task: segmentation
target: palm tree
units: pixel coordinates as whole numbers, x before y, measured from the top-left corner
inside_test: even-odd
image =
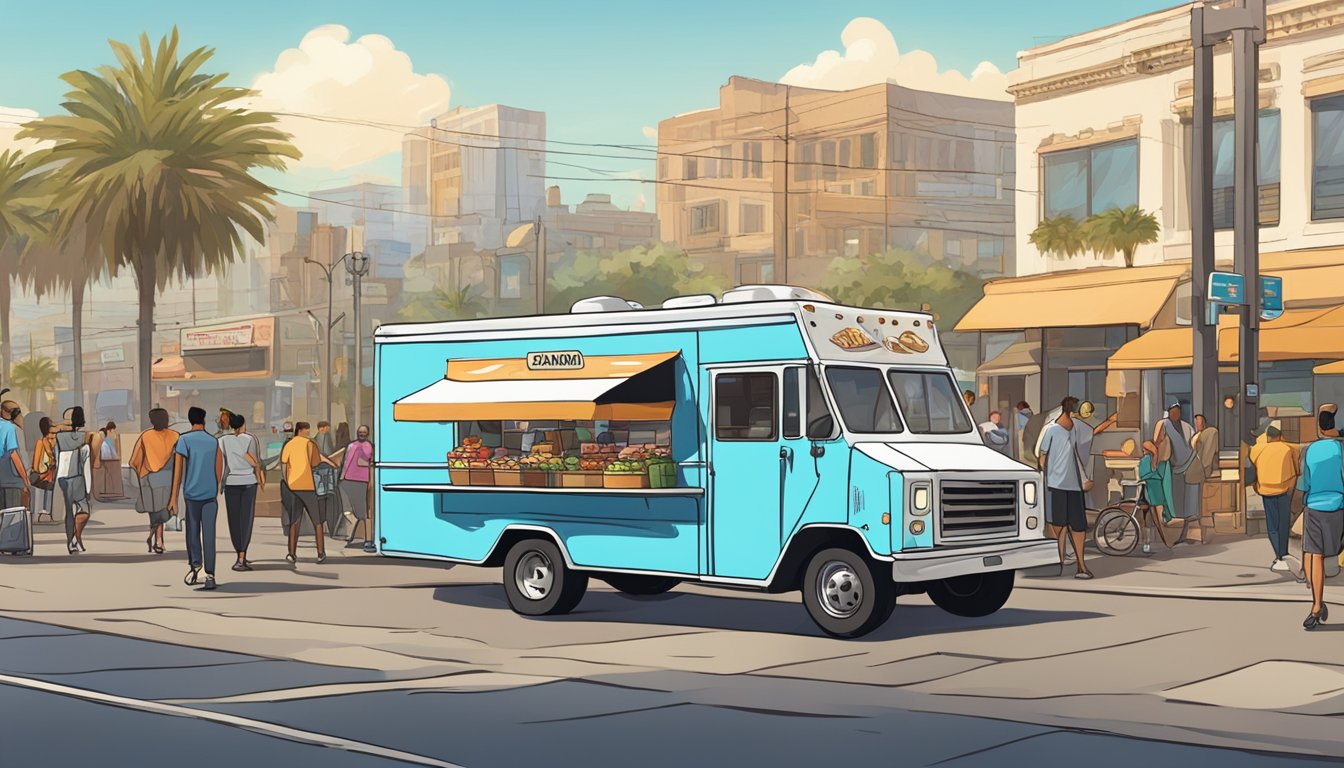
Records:
[[[1157,242],[1160,226],[1154,214],[1147,212],[1135,205],[1131,205],[1124,208],[1110,208],[1089,218],[1082,226],[1083,237],[1094,252],[1103,257],[1113,256],[1117,253],[1122,254],[1126,268],[1134,266],[1134,257],[1138,246]]]
[[[155,46],[142,34],[138,52],[121,42],[110,42],[118,65],[70,72],[61,77],[72,88],[63,107],[66,113],[27,123],[19,136],[53,142],[49,155],[64,180],[57,201],[62,233],[86,221],[114,271],[124,267],[135,272],[139,307],[138,370],[140,414],[146,414],[150,408],[153,319],[157,293],[172,279],[211,274],[225,267],[242,249],[243,233],[264,242],[266,222],[273,219],[274,189],[252,176],[253,169],[282,169],[300,154],[289,142],[290,137],[273,126],[277,118],[272,113],[247,111],[237,105],[251,91],[222,85],[228,75],[201,72],[214,50],[201,47],[179,57],[177,28]]]
[[[1071,258],[1083,252],[1086,246],[1080,223],[1072,215],[1063,214],[1053,217],[1043,218],[1030,235],[1029,242],[1036,246],[1041,252],[1060,258]]]
[[[48,357],[31,358],[15,364],[10,371],[10,380],[13,385],[27,394],[29,408],[34,411],[40,410],[37,400],[38,394],[54,386],[59,378],[59,372],[54,362]]]
[[[35,156],[12,150],[0,151],[0,373],[12,364],[11,353],[11,307],[13,283],[22,278],[20,257],[30,240],[44,233],[42,198],[47,190]]]

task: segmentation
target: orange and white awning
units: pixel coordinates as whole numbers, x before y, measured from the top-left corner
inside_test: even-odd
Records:
[[[515,420],[597,420],[670,421],[674,405],[675,382],[672,361],[680,355],[679,351],[643,355],[603,356],[578,356],[574,362],[560,368],[531,365],[528,358],[484,360],[449,360],[446,377],[393,403],[393,419],[400,421],[429,422]]]

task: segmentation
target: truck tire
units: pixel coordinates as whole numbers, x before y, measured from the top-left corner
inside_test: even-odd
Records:
[[[652,596],[664,594],[679,584],[681,580],[671,577],[635,574],[611,574],[600,578],[613,588],[625,594],[635,596]]]
[[[951,614],[963,617],[983,617],[994,613],[1006,603],[1013,589],[1015,571],[1007,570],[965,575],[928,583],[927,594],[936,605]]]
[[[880,626],[890,617],[895,605],[895,586],[890,574],[878,571],[868,559],[849,549],[831,548],[816,553],[809,561],[802,584],[802,601],[813,621],[827,634],[841,638],[855,638],[867,634]]]
[[[551,540],[537,538],[520,541],[509,550],[503,568],[503,585],[510,607],[519,614],[529,616],[558,615],[570,612],[578,605],[587,588],[588,575],[573,570],[568,567],[558,547]]]

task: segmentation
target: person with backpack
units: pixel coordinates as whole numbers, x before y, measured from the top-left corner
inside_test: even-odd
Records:
[[[155,408],[148,413],[152,428],[141,433],[132,451],[130,463],[137,479],[136,511],[149,516],[149,537],[146,542],[150,553],[164,554],[164,529],[172,514],[169,510],[169,497],[172,492],[174,455],[179,434],[170,428],[170,415],[164,408]]]

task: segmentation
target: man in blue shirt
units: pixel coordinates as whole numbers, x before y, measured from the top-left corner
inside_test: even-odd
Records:
[[[1341,550],[1341,540],[1344,536],[1344,459],[1336,423],[1337,407],[1333,404],[1324,404],[1318,411],[1318,431],[1321,438],[1308,446],[1303,455],[1299,489],[1304,492],[1306,506],[1303,533],[1304,571],[1312,593],[1312,610],[1303,623],[1305,629],[1312,630],[1328,619],[1328,609],[1323,599],[1325,557],[1337,557]]]
[[[214,574],[216,527],[218,500],[223,474],[223,456],[216,439],[205,430],[206,411],[199,407],[192,407],[187,414],[191,429],[180,437],[176,445],[172,494],[170,496],[168,511],[174,514],[179,490],[186,502],[187,546],[190,570],[184,580],[187,585],[195,585],[203,563],[206,577],[202,590],[212,590],[217,587]]]
[[[0,401],[0,509],[26,506],[24,499],[29,487],[29,482],[20,451],[19,430],[22,426],[21,409],[18,403],[10,400]]]

